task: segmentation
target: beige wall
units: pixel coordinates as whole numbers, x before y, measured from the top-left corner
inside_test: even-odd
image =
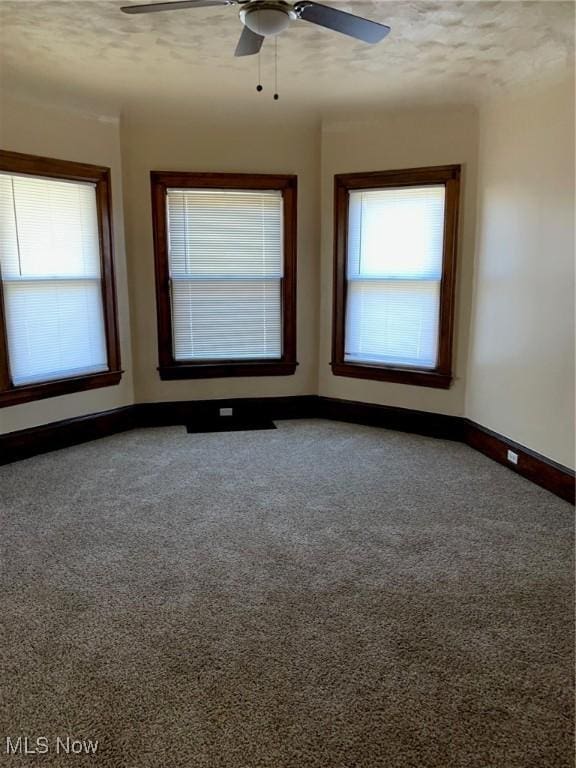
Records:
[[[326,396],[459,415],[464,411],[466,364],[474,250],[477,135],[477,112],[472,109],[445,108],[441,110],[397,111],[379,115],[367,115],[363,118],[332,118],[324,121],[322,131],[322,189],[321,308],[319,368],[319,394]],[[333,176],[339,173],[386,170],[458,163],[463,165],[459,247],[457,273],[457,298],[455,328],[455,380],[449,391],[333,376],[330,371],[332,315],[333,227]]]
[[[132,331],[137,402],[152,401],[315,394],[317,387],[317,349],[318,235],[317,231],[318,209],[319,129],[313,120],[271,120],[249,123],[234,114],[212,121],[192,115],[173,120],[163,116],[130,113],[122,123],[122,148],[125,179],[125,200],[132,316]],[[157,369],[158,364],[153,249],[149,175],[151,170],[283,173],[298,175],[298,303],[297,370],[294,376],[213,379],[178,381],[160,381]]]
[[[478,248],[466,411],[468,417],[568,466],[574,467],[574,81],[570,80],[542,92],[486,106],[481,115]]]
[[[1,149],[107,166],[112,170],[114,240],[122,366],[125,372],[119,385],[0,409],[0,433],[8,432],[62,419],[110,409],[132,403],[133,399],[127,282],[124,234],[119,128],[118,120],[100,118],[19,100],[3,94],[0,104],[0,145]]]

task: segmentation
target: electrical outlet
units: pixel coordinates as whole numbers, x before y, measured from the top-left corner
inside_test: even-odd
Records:
[[[507,454],[507,460],[515,465],[518,464],[518,454],[508,449]]]
[[[224,407],[219,409],[219,415],[222,417],[229,417],[233,415],[233,408],[229,407]]]

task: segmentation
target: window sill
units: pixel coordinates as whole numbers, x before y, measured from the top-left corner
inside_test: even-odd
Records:
[[[267,376],[275,376],[294,375],[297,366],[297,362],[275,361],[245,361],[243,362],[201,363],[177,363],[158,367],[161,380],[168,380],[238,377]]]
[[[359,364],[333,362],[331,366],[333,375],[353,378],[357,378],[419,386],[446,389],[450,388],[452,381],[452,375],[433,370],[398,368]]]
[[[57,380],[48,382],[17,387],[0,392],[0,407],[6,407],[25,403],[47,398],[55,397],[98,388],[116,385],[121,381],[122,371],[108,371],[101,373],[90,374],[78,377]]]

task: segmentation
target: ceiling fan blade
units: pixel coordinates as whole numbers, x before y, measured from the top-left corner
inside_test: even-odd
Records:
[[[244,26],[235,51],[235,56],[245,56],[259,53],[265,37],[258,34],[249,29],[248,27]]]
[[[294,9],[300,19],[313,23],[369,43],[377,43],[386,37],[390,31],[390,27],[328,6],[306,0],[302,0],[294,4]]]
[[[174,2],[164,2],[141,5],[133,5],[121,7],[121,11],[128,14],[141,14],[152,13],[171,10],[179,10],[191,8],[197,8],[217,6],[223,6],[235,4],[236,0],[178,0]]]

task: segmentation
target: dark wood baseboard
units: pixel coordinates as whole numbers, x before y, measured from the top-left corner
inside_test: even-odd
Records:
[[[134,428],[191,424],[198,421],[217,424],[221,418],[219,408],[233,407],[235,417],[247,420],[276,419],[323,418],[384,428],[463,442],[570,503],[575,504],[575,475],[573,471],[495,432],[461,417],[310,395],[289,397],[251,398],[146,403],[51,423],[23,430],[0,435],[0,464],[5,464],[46,452],[74,445]],[[509,448],[518,454],[518,464],[514,465],[506,459]]]
[[[316,416],[323,418],[373,426],[419,434],[445,439],[456,440],[462,440],[462,419],[454,416],[389,406],[372,404],[324,397],[318,397]]]
[[[138,427],[184,425],[198,420],[206,423],[220,420],[219,407],[233,407],[235,415],[248,421],[260,419],[285,419],[315,417],[317,397],[313,396],[296,396],[294,397],[242,398],[221,400],[170,402],[140,404],[63,420],[0,435],[0,466],[36,455],[93,440]]]
[[[64,420],[5,434],[0,435],[0,465],[24,459],[43,453],[75,445],[131,429],[135,426],[133,405],[112,410]]]
[[[190,424],[186,425],[186,429],[189,434],[198,434],[232,432],[240,431],[244,432],[249,431],[256,431],[273,430],[277,428],[275,421],[271,419],[264,419],[261,417],[249,420],[244,417],[234,415],[230,416],[221,417],[217,420],[212,419],[206,420],[196,420]]]
[[[294,396],[290,397],[246,398],[235,398],[212,400],[164,402],[140,404],[134,406],[137,424],[141,427],[168,426],[193,423],[196,419],[207,423],[212,420],[216,423],[220,418],[219,409],[229,407],[234,408],[234,415],[248,421],[260,418],[277,419],[310,418],[316,416],[316,396]]]
[[[492,459],[500,463],[538,485],[571,503],[575,505],[575,473],[568,468],[485,427],[466,419],[462,419],[463,425],[463,442]],[[507,457],[507,450],[513,450],[518,456],[518,461],[516,465],[509,461]]]

